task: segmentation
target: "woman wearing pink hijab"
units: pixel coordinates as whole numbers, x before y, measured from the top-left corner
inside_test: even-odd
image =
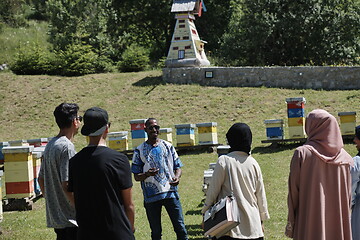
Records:
[[[343,142],[340,130],[336,118],[324,110],[316,109],[309,113],[306,119],[305,128],[308,138],[306,143],[295,150],[293,157],[291,161],[289,179],[288,185],[289,189],[288,198],[288,223],[286,227],[285,235],[296,240],[351,240],[350,208],[351,194],[351,183],[350,168],[353,164],[353,159],[343,148]]]

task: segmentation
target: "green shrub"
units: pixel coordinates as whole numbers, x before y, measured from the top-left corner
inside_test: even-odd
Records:
[[[59,64],[61,64],[61,75],[70,76],[77,76],[94,73],[96,72],[96,63],[98,59],[98,55],[94,52],[92,47],[89,45],[83,45],[78,43],[74,43],[67,46],[64,51],[59,51],[57,55],[59,60]]]
[[[41,47],[36,43],[34,44],[27,44],[20,46],[14,60],[10,65],[10,69],[16,74],[23,75],[30,75],[45,74],[49,66],[49,51]]]
[[[149,59],[148,54],[146,49],[136,44],[132,44],[126,49],[122,55],[122,60],[118,62],[118,69],[123,72],[135,72],[144,70],[149,64]]]
[[[114,62],[112,60],[105,56],[99,56],[95,62],[94,61],[95,67],[96,74],[97,73],[112,72],[116,71],[116,67],[114,66]]]

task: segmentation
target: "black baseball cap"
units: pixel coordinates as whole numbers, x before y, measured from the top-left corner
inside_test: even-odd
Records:
[[[93,107],[86,110],[86,111],[83,117],[84,124],[81,130],[81,134],[87,136],[98,136],[102,134],[105,130],[107,126],[108,122],[108,114],[106,110],[97,107]]]

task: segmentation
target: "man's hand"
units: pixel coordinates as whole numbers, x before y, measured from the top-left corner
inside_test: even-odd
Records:
[[[145,173],[147,177],[151,176],[155,176],[159,171],[160,170],[155,168],[151,168]]]
[[[171,186],[177,186],[179,183],[180,178],[174,177],[170,183]]]

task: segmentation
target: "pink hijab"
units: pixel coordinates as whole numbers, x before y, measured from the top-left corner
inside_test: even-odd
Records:
[[[348,164],[353,165],[353,161],[351,156],[343,149],[343,142],[341,132],[335,117],[330,114],[326,111],[321,109],[317,109],[310,112],[306,118],[305,125],[305,129],[308,136],[307,141],[304,146],[308,147],[311,151],[326,163],[335,164]]]

